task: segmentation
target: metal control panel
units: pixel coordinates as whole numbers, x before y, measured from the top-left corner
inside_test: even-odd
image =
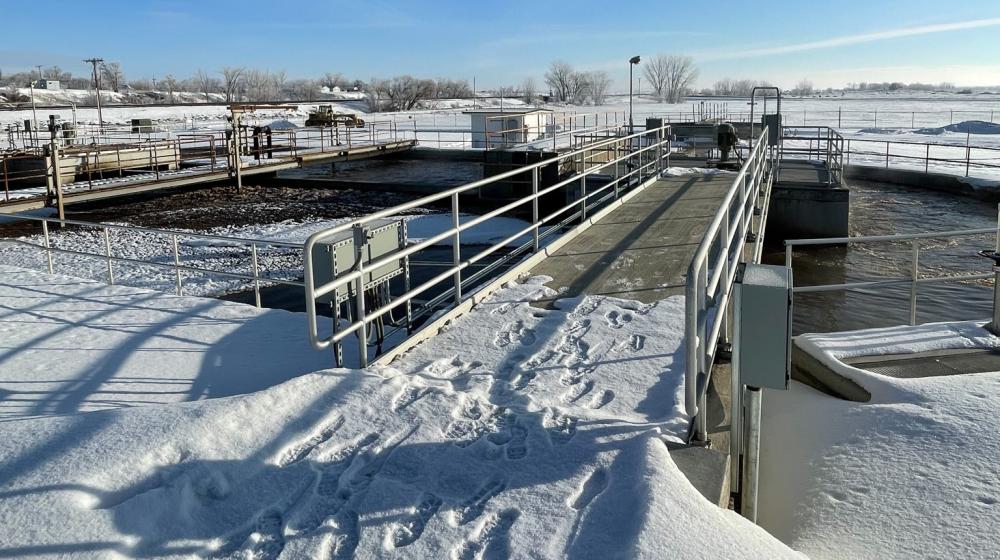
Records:
[[[741,384],[753,387],[786,390],[789,384],[790,369],[792,321],[792,271],[785,266],[751,264],[747,263],[738,273],[735,286],[733,363],[737,366]]]
[[[374,269],[368,269],[366,264],[404,248],[406,243],[406,226],[403,220],[387,220],[381,220],[366,228],[347,231],[328,241],[316,244],[313,248],[313,275],[314,285],[319,286],[326,284],[338,277],[355,269],[357,258],[357,247],[361,246],[362,263],[364,270],[363,285],[366,290],[405,272],[404,259],[393,260],[386,264]],[[335,302],[340,303],[352,296],[355,283],[351,282],[316,300],[325,303]]]

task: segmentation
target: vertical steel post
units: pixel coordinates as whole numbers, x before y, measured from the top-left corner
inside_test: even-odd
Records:
[[[540,233],[539,214],[539,201],[538,196],[540,167],[535,167],[532,171],[532,193],[533,197],[532,204],[533,242],[533,251],[536,252],[539,250],[539,237]]]
[[[364,293],[363,247],[358,246],[356,249],[356,264],[359,275],[355,282],[355,293],[357,312],[357,317],[360,322],[360,326],[357,332],[358,338],[359,367],[364,368],[368,367],[367,344],[367,329]]]
[[[966,165],[965,176],[968,177],[970,170],[971,153],[970,142],[970,132],[967,132],[966,151]]]
[[[103,234],[105,245],[106,261],[108,280],[109,285],[114,285],[115,282],[113,268],[113,263],[109,233],[109,228],[105,227],[103,229]]]
[[[459,229],[460,225],[459,212],[459,197],[458,193],[454,193],[451,198],[452,214],[452,225],[454,230],[453,243],[453,266],[455,269],[453,274],[454,286],[454,298],[456,305],[462,302],[461,270],[458,268],[461,264],[461,237]]]
[[[257,308],[262,308],[261,301],[259,273],[258,254],[256,242],[251,244],[252,264],[252,271],[254,282],[255,304]]]
[[[180,267],[178,235],[176,233],[172,235],[173,252],[175,269],[176,285],[176,293],[178,296],[182,295],[182,283]]]
[[[54,269],[53,264],[53,259],[48,224],[46,219],[42,219],[41,223],[43,232],[44,244],[46,250],[48,270],[49,274],[53,274]]]
[[[929,168],[929,159],[930,143],[926,143],[925,164],[925,173],[927,173]]]
[[[910,326],[917,325],[917,293],[919,272],[919,242],[915,238],[912,242],[912,257],[910,303]]]

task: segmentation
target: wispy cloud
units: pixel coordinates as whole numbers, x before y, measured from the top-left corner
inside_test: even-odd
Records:
[[[719,60],[768,56],[839,47],[905,37],[979,28],[996,26],[1000,26],[1000,18],[985,18],[960,22],[946,23],[917,26],[893,29],[863,34],[849,35],[814,41],[763,48],[749,49],[727,52],[709,52],[698,56],[698,60]]]

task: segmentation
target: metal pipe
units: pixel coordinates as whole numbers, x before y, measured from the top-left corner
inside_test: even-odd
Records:
[[[746,393],[746,431],[745,462],[743,472],[741,503],[741,514],[753,523],[757,523],[759,457],[761,430],[760,422],[761,414],[761,389],[754,387],[747,387]]]

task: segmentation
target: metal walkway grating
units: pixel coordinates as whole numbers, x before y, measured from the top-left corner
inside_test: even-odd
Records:
[[[971,350],[947,354],[915,356],[911,357],[891,356],[874,357],[868,356],[845,361],[849,365],[875,373],[895,378],[918,378],[992,372],[1000,372],[1000,350]]]

